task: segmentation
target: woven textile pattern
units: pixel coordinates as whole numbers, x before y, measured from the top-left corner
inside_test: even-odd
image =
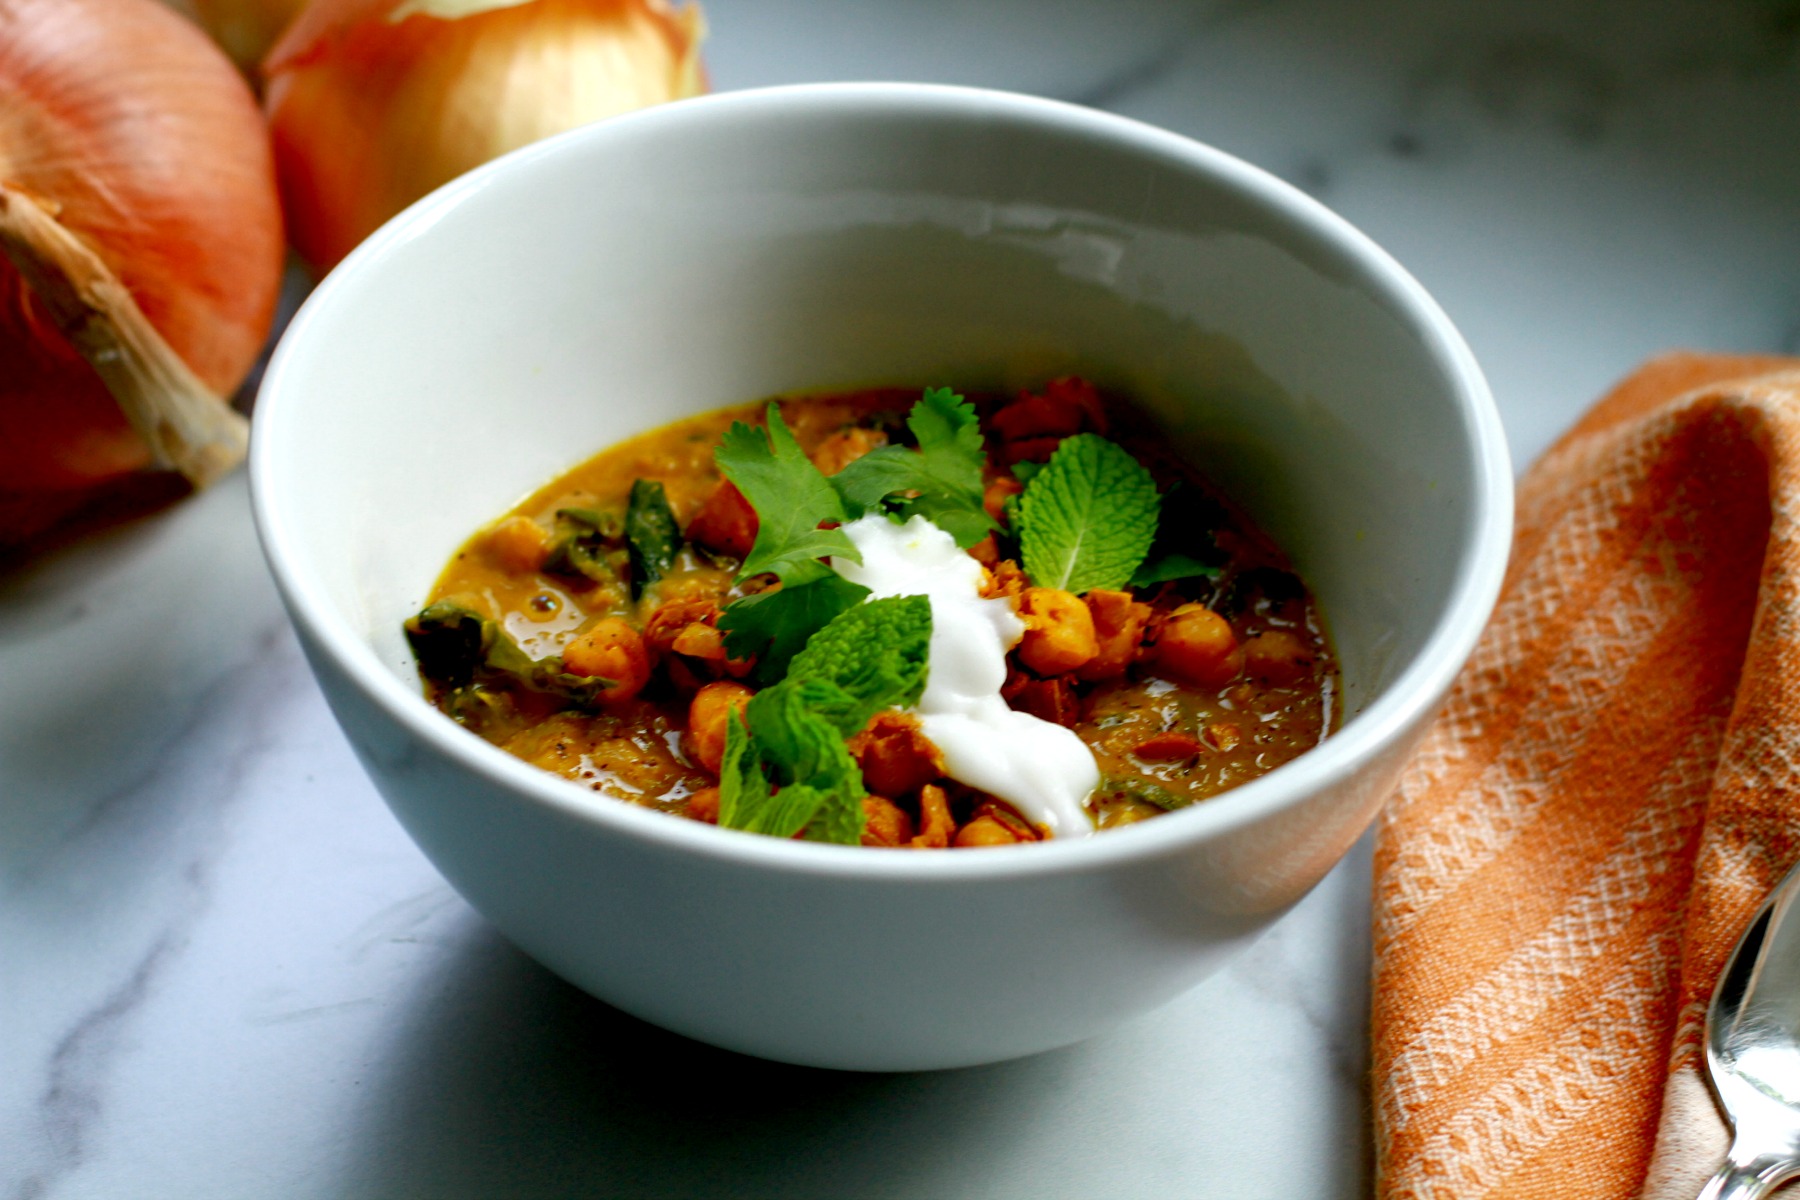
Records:
[[[1389,1198],[1551,1200],[1694,1194],[1724,1148],[1724,1130],[1699,1077],[1701,1024],[1714,981],[1744,924],[1800,851],[1800,361],[1679,355],[1651,362],[1601,402],[1521,482],[1513,560],[1498,609],[1440,719],[1381,820],[1375,868],[1374,1101],[1380,1196]]]

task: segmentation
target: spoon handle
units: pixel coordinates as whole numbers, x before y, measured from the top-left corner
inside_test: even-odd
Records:
[[[1708,1181],[1697,1200],[1760,1200],[1800,1171],[1800,1165],[1791,1157],[1767,1154],[1740,1157],[1734,1152],[1723,1167]]]

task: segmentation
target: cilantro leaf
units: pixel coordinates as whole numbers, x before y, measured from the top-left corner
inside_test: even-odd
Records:
[[[758,533],[752,549],[741,565],[739,579],[770,571],[787,583],[796,571],[804,572],[820,559],[836,555],[860,563],[860,554],[841,529],[819,529],[821,522],[843,522],[849,517],[838,491],[806,456],[781,417],[778,405],[768,406],[766,430],[737,421],[725,432],[714,459],[726,477],[737,487],[758,515]]]
[[[1217,579],[1221,574],[1226,557],[1219,549],[1214,538],[1215,531],[1226,522],[1226,515],[1219,503],[1200,489],[1178,480],[1161,496],[1156,534],[1146,558],[1131,577],[1131,586],[1144,587],[1158,583],[1190,578]]]
[[[1018,533],[1024,568],[1034,585],[1060,588],[1079,594],[1095,588],[1118,588],[1128,583],[1150,548],[1159,518],[1158,496],[1153,478],[1125,449],[1096,435],[1080,434],[1065,438],[1046,465],[1028,484],[1018,505]]]
[[[888,445],[872,451],[849,463],[830,479],[845,501],[847,509],[855,515],[860,515],[870,509],[880,508],[887,496],[914,488],[920,475],[918,463],[920,456],[915,450],[900,445]]]
[[[795,576],[802,581],[738,599],[724,609],[716,624],[725,634],[725,647],[731,658],[756,658],[756,680],[766,685],[778,681],[788,673],[790,660],[823,628],[842,612],[855,608],[869,593],[869,588],[853,583],[819,564],[816,575],[806,571]]]
[[[1146,587],[1165,582],[1189,578],[1217,579],[1223,572],[1220,566],[1205,563],[1182,553],[1171,553],[1160,557],[1145,560],[1132,575],[1129,582],[1132,587]]]
[[[872,509],[888,511],[902,520],[920,514],[947,531],[966,550],[996,526],[982,505],[983,443],[973,406],[949,388],[927,388],[906,419],[918,445],[916,450],[890,445],[855,460],[830,479],[856,514]]]
[[[660,578],[671,566],[682,541],[679,525],[669,505],[663,485],[657,481],[638,479],[633,482],[624,521],[624,534],[628,544],[630,571],[630,588],[632,599],[638,599],[646,586]]]

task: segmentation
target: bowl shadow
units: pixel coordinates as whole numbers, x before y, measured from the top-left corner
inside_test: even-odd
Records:
[[[498,1196],[719,1197],[955,1194],[959,1143],[985,1136],[975,1114],[1003,1105],[1013,1120],[1058,1086],[1081,1052],[1060,1051],[1013,1063],[933,1073],[885,1075],[839,1072],[772,1063],[707,1046],[637,1020],[564,983],[471,913],[437,978],[429,979],[356,1124],[363,1139],[349,1148],[340,1194],[349,1197],[461,1198]]]

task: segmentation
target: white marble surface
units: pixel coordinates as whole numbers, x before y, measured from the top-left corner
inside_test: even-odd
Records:
[[[0,1197],[948,1196],[1349,1197],[1366,1193],[1367,845],[1237,965],[1165,1009],[1090,1044],[1010,1065],[915,1077],[844,1076],[769,1065],[694,1046],[617,1014],[553,979],[486,929],[412,848],[362,776],[310,680],[261,567],[239,478],[171,512],[0,575]],[[1489,371],[1520,462],[1539,451],[1603,387],[1649,353],[1676,346],[1800,352],[1800,5],[1793,0],[1700,0],[1492,5],[1308,0],[711,0],[712,65],[719,88],[830,78],[912,78],[1006,87],[1095,104],[1215,142],[1308,188],[1386,245],[1439,296]]]

